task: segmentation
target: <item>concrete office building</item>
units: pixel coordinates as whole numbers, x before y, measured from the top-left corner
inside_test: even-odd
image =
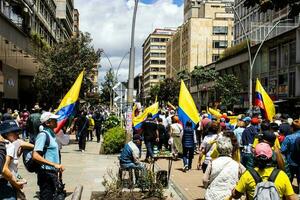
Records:
[[[37,70],[39,66],[38,58],[38,54],[43,50],[42,46],[46,45],[50,46],[69,37],[61,21],[56,18],[56,12],[57,6],[55,0],[43,0],[29,1],[31,0],[18,1],[0,0],[0,106],[6,107],[11,106],[16,108],[19,102],[29,105],[33,100],[34,95],[32,93],[31,83],[34,74]]]
[[[175,77],[178,72],[184,71],[191,72],[195,66],[206,65],[219,59],[224,49],[232,45],[234,37],[233,33],[234,15],[230,12],[226,12],[227,3],[220,1],[209,0],[207,1],[185,1],[184,12],[185,22],[180,26],[167,44],[167,77]]]
[[[77,38],[77,36],[78,38],[80,34],[79,25],[79,13],[78,9],[74,9],[73,16],[73,21],[74,19],[73,24],[73,37]]]
[[[247,0],[235,0],[234,8],[241,20],[241,23],[236,16],[235,18],[234,27],[235,39],[235,43],[237,44],[243,41],[248,37],[253,45],[257,44],[264,40],[268,33],[272,28],[274,24],[280,20],[284,21],[278,25],[271,33],[268,39],[275,37],[296,27],[299,20],[299,18],[297,17],[293,19],[288,20],[289,9],[287,6],[283,9],[277,11],[273,10],[269,10],[266,12],[260,12],[260,9],[258,5],[250,8],[244,7],[244,2]],[[245,29],[245,33],[243,32],[241,24],[242,23]]]
[[[65,31],[64,33],[66,38],[70,38],[73,34],[73,26],[74,20],[73,22],[74,13],[73,15],[74,5],[74,0],[55,0],[56,6],[56,16],[61,22]]]
[[[162,80],[166,79],[166,45],[168,41],[171,37],[175,30],[167,29],[155,29],[153,33],[150,34],[142,45],[143,49],[143,91],[144,98],[149,98],[151,86],[152,87],[157,84]]]

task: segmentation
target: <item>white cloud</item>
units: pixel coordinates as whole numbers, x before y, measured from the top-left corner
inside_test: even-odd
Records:
[[[84,32],[90,32],[92,37],[95,48],[102,48],[110,58],[110,59],[115,70],[116,70],[122,58],[130,48],[130,39],[132,16],[134,4],[134,0],[75,0],[75,7],[79,9],[80,17],[80,30]],[[149,4],[139,3],[136,26],[136,36],[135,40],[136,52],[136,63],[135,74],[141,73],[142,68],[142,44],[147,37],[155,28],[176,27],[182,23],[183,19],[183,6],[179,7],[171,2],[173,0],[157,0],[154,4]],[[128,79],[128,70],[129,54],[124,60],[119,71],[119,80],[124,81]],[[100,70],[99,74],[102,80],[105,73],[110,66],[106,58],[103,57],[101,63],[102,67]]]

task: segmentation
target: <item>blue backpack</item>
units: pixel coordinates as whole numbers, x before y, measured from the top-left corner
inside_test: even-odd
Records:
[[[33,150],[24,150],[23,153],[23,161],[24,165],[28,172],[33,173],[37,173],[39,170],[41,166],[42,165],[32,159]],[[50,144],[50,137],[46,131],[41,131],[46,134],[46,139],[44,147],[42,152],[39,153],[41,154],[39,155],[44,156]],[[35,143],[35,142],[36,141],[32,142]]]

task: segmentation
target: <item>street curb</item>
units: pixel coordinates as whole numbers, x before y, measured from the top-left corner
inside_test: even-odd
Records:
[[[181,199],[182,200],[188,200],[188,198],[181,192],[179,188],[174,182],[171,177],[170,180],[169,187],[173,187],[172,188],[177,194]],[[162,169],[158,166],[159,165],[155,163],[155,168],[160,170]]]

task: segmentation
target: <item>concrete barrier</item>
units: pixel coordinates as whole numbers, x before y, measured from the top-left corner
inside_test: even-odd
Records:
[[[75,189],[72,195],[72,196],[71,200],[81,200],[82,192],[83,190],[83,186],[82,185],[78,185]]]

